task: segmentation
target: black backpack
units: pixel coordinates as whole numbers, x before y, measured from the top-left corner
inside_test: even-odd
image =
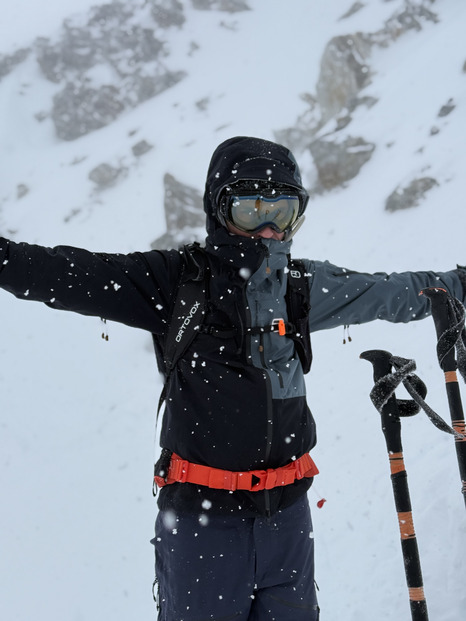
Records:
[[[184,262],[168,329],[163,338],[153,335],[154,346],[159,369],[165,378],[164,386],[159,400],[158,413],[164,402],[169,379],[173,370],[199,332],[205,328],[203,324],[208,300],[209,269],[207,259],[203,250],[197,242],[183,247]],[[288,322],[264,327],[250,329],[250,333],[284,330],[283,334],[293,339],[304,373],[309,373],[312,361],[312,353],[309,328],[310,294],[309,280],[305,273],[304,263],[300,260],[288,258],[288,278],[286,296]],[[222,333],[224,337],[229,335]]]

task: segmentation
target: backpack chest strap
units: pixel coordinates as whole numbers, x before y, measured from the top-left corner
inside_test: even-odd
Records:
[[[259,327],[255,327],[245,328],[245,333],[253,335],[259,335],[261,334],[275,332],[282,336],[296,334],[296,329],[293,323],[287,322],[281,318],[275,318],[270,325]],[[231,329],[232,330],[218,328],[213,325],[204,324],[199,327],[199,333],[209,334],[219,338],[232,338],[237,334],[237,330]]]
[[[293,323],[287,322],[282,318],[276,318],[272,320],[272,323],[267,326],[261,327],[254,327],[246,329],[247,332],[254,335],[266,333],[270,333],[275,332],[282,336],[292,335],[296,333],[296,329]]]

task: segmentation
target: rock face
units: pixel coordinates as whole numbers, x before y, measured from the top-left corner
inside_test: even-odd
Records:
[[[147,153],[151,150],[152,150],[153,146],[145,140],[141,140],[132,147],[132,152],[134,156],[139,157]]]
[[[414,30],[418,31],[422,30],[423,22],[428,21],[435,23],[439,21],[437,15],[426,7],[427,2],[423,3],[414,3],[407,0],[404,7],[400,10],[395,12],[393,16],[386,21],[384,28],[380,31],[374,34],[374,40],[381,44],[388,44],[390,40],[394,40],[403,34],[409,31]],[[432,4],[432,0],[429,0]]]
[[[276,139],[297,152],[309,150],[313,158],[318,178],[317,186],[313,190],[318,193],[344,184],[357,175],[360,169],[372,156],[375,146],[365,141],[363,137],[353,138],[349,133],[353,110],[362,105],[370,107],[378,103],[375,98],[360,92],[371,83],[372,74],[370,64],[371,54],[373,47],[384,48],[390,45],[406,32],[421,30],[426,21],[437,23],[438,18],[426,5],[430,0],[425,2],[415,3],[407,1],[397,8],[379,31],[368,33],[357,32],[332,38],[325,47],[321,60],[315,94],[307,93],[303,98],[310,106],[297,120],[295,126],[275,132]],[[340,19],[344,19],[365,7],[363,3],[355,2]],[[452,101],[442,108],[440,116],[449,114],[454,107]],[[345,128],[345,136],[340,135]]]
[[[361,33],[356,33],[355,35],[341,36],[335,37],[327,44],[321,60],[319,77],[316,87],[317,100],[321,110],[321,121],[322,125],[337,114],[344,108],[351,108],[353,100],[355,100],[360,90],[370,83],[370,69],[368,63],[371,50],[370,37]]]
[[[63,90],[54,97],[53,104],[52,117],[58,137],[64,140],[73,140],[109,124],[116,119],[126,106],[119,98],[120,93],[117,87],[109,85],[104,85],[97,88],[87,87],[83,85],[78,86],[68,83]]]
[[[167,229],[167,233],[157,239],[150,245],[154,248],[177,248],[184,243],[203,240],[205,236],[205,215],[203,209],[203,198],[197,189],[183,184],[175,179],[172,175],[167,173],[164,177],[164,206]]]
[[[176,26],[177,27],[181,27],[186,20],[184,13],[183,5],[177,0],[157,0],[151,8],[151,13],[153,18],[158,25],[160,27],[164,29]]]
[[[370,159],[375,148],[374,144],[366,142],[363,138],[349,136],[341,142],[323,139],[312,142],[309,147],[315,163],[318,173],[319,182],[323,189],[328,190],[343,185],[352,178],[356,177],[363,165]]]
[[[96,189],[101,190],[111,187],[123,176],[127,174],[127,169],[124,167],[114,167],[107,163],[102,163],[89,172],[89,179],[94,182]]]
[[[155,4],[143,26],[134,19],[137,6],[130,2],[114,2],[91,8],[87,16],[65,21],[60,39],[53,43],[43,38],[36,40],[35,49],[38,63],[47,80],[64,86],[54,97],[51,117],[55,125],[57,134],[63,140],[73,140],[111,123],[126,109],[134,107],[171,87],[185,76],[184,71],[168,71],[162,61],[167,53],[164,42],[156,37],[155,32],[161,20],[167,23],[182,23],[179,2]]]
[[[34,55],[44,79],[58,86],[51,102],[51,107],[35,114],[37,122],[49,118],[53,121],[57,136],[64,141],[72,141],[111,124],[125,111],[135,107],[176,84],[186,76],[185,71],[167,69],[170,51],[163,32],[173,28],[183,28],[187,18],[186,13],[187,3],[180,0],[108,0],[100,5],[96,5],[87,12],[65,20],[57,36],[50,38],[37,38],[31,46],[0,57],[0,80],[30,56]],[[154,244],[166,247],[176,247],[194,239],[203,240],[205,236],[205,219],[202,206],[202,197],[198,190],[184,185],[168,173],[164,177],[165,191],[164,202],[168,232]],[[92,184],[92,193],[104,191],[114,186],[131,173],[131,168],[122,164],[103,162],[86,173]],[[246,0],[189,0],[192,8],[199,11],[220,11],[231,14],[251,10]],[[131,147],[133,157],[139,159],[155,147],[147,141],[140,140]],[[17,199],[23,198],[30,189],[24,184],[17,184]],[[202,110],[206,110],[210,100],[206,98],[195,103]],[[191,41],[191,54],[199,47],[197,42]]]
[[[17,191],[16,195],[17,199],[20,199],[28,194],[30,190],[28,186],[25,183],[21,183],[17,185]]]
[[[132,22],[133,13],[129,3],[116,2],[92,8],[87,17],[64,20],[61,39],[53,44],[47,39],[41,38],[36,41],[36,51],[38,63],[46,78],[53,82],[59,83],[66,79],[72,72],[84,72],[100,64],[109,64],[121,78],[132,74],[143,64],[157,59],[163,51],[163,43],[154,37],[154,23],[151,28],[143,28],[138,24]]]
[[[447,103],[443,105],[440,109],[437,116],[441,118],[447,116],[456,108],[456,104],[454,102],[452,98],[450,98]]]
[[[386,199],[385,210],[392,212],[402,209],[410,208],[419,205],[426,193],[434,187],[438,186],[438,182],[433,178],[429,177],[424,177],[415,179],[403,188],[399,187],[394,190],[391,195]]]
[[[53,98],[51,116],[59,138],[66,141],[74,140],[111,123],[126,109],[135,107],[176,84],[186,76],[185,72],[166,69],[163,61],[169,54],[166,43],[159,38],[161,30],[176,27],[181,28],[186,20],[183,3],[178,0],[155,0],[143,3],[131,0],[113,2],[92,7],[88,14],[64,21],[60,38],[53,42],[45,38],[36,39],[34,49],[38,64],[46,79],[63,87]],[[249,10],[247,3],[242,0],[192,0],[193,8],[200,10],[218,10],[232,13]],[[14,55],[0,57],[0,79],[27,56],[30,50],[18,50]]]
[[[0,55],[0,80],[11,72],[15,67],[26,59],[29,55],[31,51],[29,47],[16,50],[13,54],[7,55]]]
[[[251,10],[245,1],[241,0],[192,0],[193,8],[200,10],[219,10],[232,13],[248,10]]]
[[[122,114],[175,85],[185,77],[185,72],[166,68],[170,50],[164,38],[164,30],[184,27],[187,18],[187,0],[109,0],[99,6],[94,6],[85,14],[64,21],[60,34],[52,40],[39,37],[30,48],[19,49],[10,55],[0,55],[0,80],[34,53],[44,78],[58,86],[50,110],[35,114],[38,121],[51,117],[60,140],[71,141],[111,124]],[[351,132],[352,115],[357,107],[376,105],[377,100],[364,90],[372,82],[371,55],[373,49],[389,47],[404,33],[422,30],[425,22],[437,23],[438,17],[431,9],[436,0],[398,0],[390,17],[377,32],[354,32],[332,38],[324,48],[314,94],[308,91],[302,96],[307,108],[292,127],[275,132],[275,138],[297,153],[310,152],[318,177],[313,192],[329,191],[349,183],[374,154],[375,146],[360,135]],[[205,236],[202,197],[197,189],[184,185],[167,172],[164,178],[167,233],[154,242],[154,247],[176,247],[194,239],[201,241]],[[438,184],[432,177],[420,177],[405,186],[401,184],[386,200],[385,210],[394,211],[418,205],[428,191]],[[95,190],[102,191],[120,182],[131,170],[122,165],[102,163],[87,174]],[[251,10],[246,0],[190,0],[190,6],[197,11],[222,11],[230,14]],[[141,139],[131,147],[133,158],[141,158],[154,147]],[[364,9],[366,2],[355,1],[339,20],[344,20]],[[443,119],[455,110],[455,100],[450,99],[439,109],[438,118]],[[206,111],[212,102],[206,97],[194,102],[200,111]],[[30,189],[19,185],[17,198],[24,196]],[[191,41],[191,53],[199,47],[198,42]],[[431,136],[441,130],[433,125]]]

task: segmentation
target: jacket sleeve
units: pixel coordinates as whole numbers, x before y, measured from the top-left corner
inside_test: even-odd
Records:
[[[309,266],[309,273],[311,288],[311,302],[310,321],[311,331],[332,328],[337,326],[359,324],[379,319],[395,322],[407,322],[424,318],[430,314],[430,304],[427,298],[419,295],[421,289],[429,287],[441,287],[464,302],[464,292],[460,269],[439,273],[428,271],[423,272],[383,273],[368,274],[351,271],[326,262],[310,261]]]
[[[0,287],[21,299],[42,302],[55,309],[66,310],[112,320],[159,334],[163,332],[169,316],[174,287],[173,283],[177,283],[180,266],[180,254],[176,251],[152,251],[144,253],[118,254],[95,253],[82,249],[66,246],[52,248],[13,242],[0,237]]]

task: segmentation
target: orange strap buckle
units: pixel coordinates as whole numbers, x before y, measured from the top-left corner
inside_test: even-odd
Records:
[[[278,328],[278,333],[281,337],[282,336],[286,335],[286,326],[285,322],[283,318],[274,318],[272,322],[272,326],[277,326]]]
[[[314,477],[319,471],[309,454],[304,455],[285,466],[274,469],[246,471],[242,472],[224,470],[187,462],[174,453],[171,458],[167,477],[154,476],[154,481],[160,487],[174,483],[191,483],[215,489],[221,489],[231,491],[242,490],[254,492],[292,484],[297,480]]]

